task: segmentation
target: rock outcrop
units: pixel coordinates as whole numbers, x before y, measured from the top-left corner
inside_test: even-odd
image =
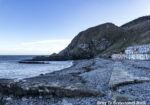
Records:
[[[46,62],[42,61],[44,62],[40,61],[30,61],[26,60],[28,61],[24,60],[23,61],[19,61],[19,63],[30,64],[49,64],[49,62]]]
[[[26,96],[30,96],[47,95],[52,95],[58,97],[83,97],[98,96],[103,97],[104,95],[104,94],[96,89],[86,86],[80,83],[72,84],[65,84],[50,82],[46,83],[48,82],[42,83],[38,82],[34,83],[35,82],[31,83],[22,82],[16,82],[7,80],[3,81],[2,79],[3,83],[0,83],[0,92],[3,94],[9,95],[12,94],[15,96],[21,96],[19,97]]]

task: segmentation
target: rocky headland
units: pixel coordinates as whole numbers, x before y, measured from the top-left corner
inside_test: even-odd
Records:
[[[54,61],[73,60],[84,59],[88,59],[99,56],[99,57],[103,57],[107,58],[111,57],[112,54],[117,53],[124,52],[125,48],[129,47],[130,46],[134,46],[148,44],[150,43],[150,16],[144,16],[127,23],[119,27],[112,23],[107,23],[96,26],[83,31],[78,34],[65,49],[61,51],[57,54],[51,54],[49,57],[39,56],[32,59],[33,61],[42,60],[50,60]]]

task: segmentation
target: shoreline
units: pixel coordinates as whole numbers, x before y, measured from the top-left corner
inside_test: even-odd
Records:
[[[117,100],[118,97],[127,101],[129,99],[133,99],[130,101],[145,101],[148,103],[150,103],[148,100],[150,92],[148,92],[148,87],[150,84],[150,82],[134,83],[117,86],[115,90],[111,89],[109,86],[110,78],[112,75],[113,70],[114,66],[117,66],[122,68],[131,75],[138,77],[143,77],[150,78],[149,74],[150,72],[148,69],[150,69],[149,65],[150,61],[131,61],[127,60],[121,61],[114,61],[110,59],[96,58],[88,60],[82,60],[74,61],[72,66],[68,68],[63,69],[59,71],[55,71],[51,73],[46,73],[46,74],[30,78],[27,78],[17,83],[24,89],[28,89],[28,88],[40,90],[40,94],[30,91],[30,94],[25,95],[25,94],[22,94],[24,91],[21,92],[22,96],[14,96],[11,94],[7,95],[3,95],[4,99],[2,101],[9,104],[6,105],[15,104],[25,104],[30,103],[27,105],[39,105],[43,104],[56,105],[62,105],[66,103],[74,105],[97,105],[98,100],[100,102],[104,101],[105,102]],[[46,87],[51,89],[47,90],[41,90],[42,89]],[[51,90],[55,90],[55,92],[47,92]],[[16,94],[21,94],[17,92],[19,91],[16,91]],[[76,89],[75,92],[71,89]],[[140,73],[136,72],[140,70]],[[115,62],[120,62],[116,64]],[[142,69],[142,68],[146,68],[147,69]],[[38,87],[40,86],[41,88]],[[141,97],[138,96],[143,96]]]

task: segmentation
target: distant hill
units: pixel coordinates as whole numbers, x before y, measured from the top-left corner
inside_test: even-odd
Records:
[[[126,47],[131,46],[146,44],[149,44],[150,42],[150,16],[143,16],[145,17],[141,17],[123,25],[120,27],[117,26],[112,23],[107,23],[94,27],[88,29],[79,33],[65,49],[60,52],[61,53],[51,55],[49,58],[46,59],[50,60],[61,60],[78,59],[82,59],[91,58],[97,56],[103,56],[108,57],[112,55],[110,54],[123,52]],[[38,57],[34,59],[40,59],[43,57]]]
[[[130,22],[121,26],[121,28],[125,29],[126,31],[130,33],[128,37],[129,37],[128,42],[130,43],[127,43],[128,46],[133,45],[133,46],[137,45],[148,44],[150,43],[150,16],[143,16],[145,17],[141,17]]]

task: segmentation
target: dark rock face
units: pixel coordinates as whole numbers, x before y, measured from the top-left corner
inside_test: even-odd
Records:
[[[146,44],[150,43],[150,16],[145,16],[132,21],[120,27],[117,26],[111,23],[107,23],[94,27],[88,29],[79,33],[66,48],[59,53],[57,54],[53,54],[48,57],[39,57],[32,59],[35,60],[57,60],[55,61],[62,60],[67,60],[86,59],[91,58],[99,55],[107,57],[114,53],[118,53],[123,52],[126,47],[131,46],[137,45]]]
[[[79,33],[72,41],[68,46],[68,47],[59,53],[58,55],[65,55],[77,58],[90,58],[95,56],[101,53],[111,46],[117,41],[115,40],[122,40],[122,36],[126,36],[127,34],[124,30],[118,27],[111,23],[107,23],[94,27],[90,28],[84,31]]]

